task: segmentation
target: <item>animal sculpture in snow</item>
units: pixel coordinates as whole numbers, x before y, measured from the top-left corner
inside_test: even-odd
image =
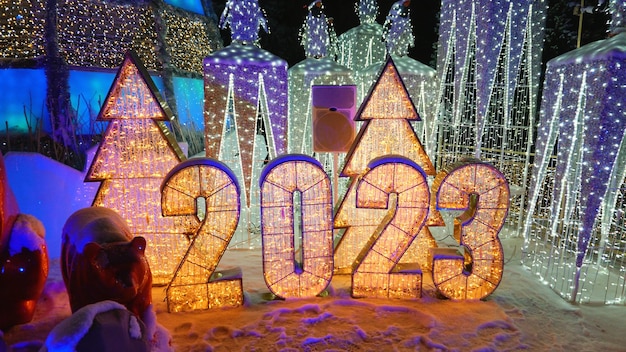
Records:
[[[89,207],[77,211],[70,216],[64,225],[62,242],[61,267],[63,277],[73,313],[87,305],[107,300],[115,301],[123,305],[130,311],[139,317],[143,317],[144,312],[151,304],[152,275],[145,255],[146,241],[143,237],[133,237],[127,223],[112,209],[101,207]]]
[[[33,318],[37,302],[43,290],[48,274],[48,256],[46,244],[44,239],[45,229],[41,222],[33,216],[20,214],[17,202],[8,183],[4,161],[0,154],[0,330],[4,330],[16,325],[30,322]]]

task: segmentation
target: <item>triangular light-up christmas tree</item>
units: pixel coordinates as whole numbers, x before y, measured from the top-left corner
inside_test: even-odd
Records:
[[[110,121],[102,141],[86,176],[85,181],[102,181],[92,205],[114,209],[127,221],[134,235],[145,237],[148,243],[146,251],[155,283],[166,283],[187,246],[176,231],[175,219],[162,217],[160,185],[166,174],[185,157],[164,122],[170,120],[173,114],[158,92],[148,73],[134,53],[128,51],[108,94],[98,117],[98,121]]]
[[[355,268],[357,257],[373,232],[381,222],[389,210],[381,210],[356,208],[356,187],[360,176],[367,172],[369,162],[379,157],[389,155],[400,155],[417,163],[427,175],[435,176],[435,169],[410,123],[419,117],[392,59],[389,56],[377,81],[372,87],[356,115],[356,120],[364,122],[346,157],[345,164],[339,176],[352,178],[352,182],[335,216],[335,228],[347,228],[335,250],[335,264],[336,272],[342,274],[351,273]],[[421,247],[428,248],[436,244],[425,226],[424,230],[417,236],[416,243],[425,240],[429,243]],[[425,265],[425,256],[420,264]]]

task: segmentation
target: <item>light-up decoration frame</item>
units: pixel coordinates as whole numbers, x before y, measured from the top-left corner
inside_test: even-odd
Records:
[[[352,297],[410,298],[417,298],[421,297],[422,279],[422,271],[418,266],[398,265],[401,258],[422,229],[428,216],[430,200],[430,191],[424,171],[414,162],[406,158],[397,156],[389,156],[373,160],[369,165],[370,169],[361,179],[357,187],[356,205],[362,208],[389,208],[389,211],[357,258],[358,265],[352,277]],[[394,193],[397,198],[395,202],[389,200]]]
[[[355,9],[359,19],[359,25],[344,32],[338,38],[338,63],[356,71],[362,68],[367,67],[375,63],[383,62],[385,58],[385,47],[382,40],[383,26],[375,21],[378,13],[378,5],[376,0],[359,0],[355,5]]]
[[[263,265],[265,282],[272,293],[281,298],[309,297],[319,295],[329,285],[333,272],[333,243],[332,210],[333,205],[330,179],[319,162],[309,156],[289,154],[274,159],[264,168],[260,178],[261,197],[261,230],[263,249]],[[301,236],[302,251],[300,264],[296,259],[295,236]],[[301,208],[300,229],[295,227],[297,208]],[[295,193],[299,193],[300,204],[294,204]]]
[[[386,214],[379,209],[361,209],[356,207],[356,187],[359,177],[367,171],[369,162],[377,158],[392,154],[400,155],[414,161],[429,175],[435,176],[435,169],[410,122],[421,120],[392,58],[389,57],[378,75],[378,79],[373,85],[356,115],[355,121],[363,121],[361,128],[346,157],[341,176],[351,177],[351,183],[336,213],[334,220],[335,229],[346,228],[335,250],[335,269],[337,274],[353,274],[356,257]],[[423,268],[429,267],[427,249],[416,247],[408,251],[407,263],[418,260]],[[434,240],[426,226],[414,245],[429,243],[434,246]]]
[[[624,254],[626,246],[624,213],[626,209],[626,141],[624,133],[626,126],[626,111],[623,106],[626,99],[626,32],[620,32],[607,39],[594,42],[550,60],[547,65],[537,136],[535,160],[524,232],[523,262],[526,267],[543,282],[568,301],[582,303],[623,305],[626,301],[626,266]],[[622,7],[618,17],[625,18],[626,3],[622,0],[610,4]]]
[[[507,180],[501,172],[491,165],[471,160],[460,162],[451,166],[449,170],[442,170],[436,178],[442,178],[437,194],[437,209],[441,211],[451,210],[464,211],[454,222],[454,236],[461,246],[462,254],[450,254],[449,249],[434,249],[432,270],[433,281],[438,291],[448,298],[456,300],[485,298],[496,289],[502,278],[504,262],[502,246],[498,236],[508,214],[510,193]]]
[[[112,68],[117,66],[125,51],[129,49],[135,50],[145,66],[152,70],[159,70],[163,68],[162,60],[158,57],[157,49],[160,45],[156,29],[155,12],[152,7],[144,3],[138,4],[122,4],[105,1],[86,1],[58,0],[54,9],[57,21],[56,26],[56,39],[58,43],[60,57],[69,65],[74,66]],[[76,55],[76,51],[80,51],[80,55]]]
[[[134,235],[146,238],[148,244],[145,252],[151,267],[154,283],[159,284],[168,282],[180,257],[188,248],[176,238],[177,219],[162,217],[159,188],[165,175],[185,157],[165,123],[174,116],[156,88],[147,71],[133,52],[128,51],[115,78],[98,116],[98,121],[109,121],[107,129],[85,178],[86,182],[102,182],[91,205],[110,208],[118,212],[128,223]]]
[[[184,227],[179,228],[182,243],[185,235],[188,248],[177,268],[166,290],[168,312],[214,308],[228,306],[234,307],[243,304],[243,293],[241,272],[239,268],[226,272],[215,272],[216,268],[232,237],[239,221],[240,209],[239,199],[240,195],[239,186],[233,173],[226,165],[216,160],[205,158],[194,158],[181,163],[171,170],[165,178],[161,187],[161,203],[163,216],[184,216]]]
[[[503,1],[481,0],[464,1],[442,0],[437,59],[439,86],[437,102],[437,161],[438,166],[449,165],[467,156],[472,156],[493,164],[507,177],[511,187],[511,209],[507,222],[521,229],[523,215],[526,204],[526,190],[530,185],[530,167],[534,138],[534,130],[541,71],[541,62],[547,0],[531,1],[509,0]]]

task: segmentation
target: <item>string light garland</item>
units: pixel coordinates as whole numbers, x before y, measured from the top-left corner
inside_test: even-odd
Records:
[[[179,228],[181,240],[183,236],[187,237],[188,248],[177,267],[166,289],[166,299],[169,312],[226,307],[235,307],[243,304],[243,288],[240,268],[216,272],[218,264],[235,232],[240,217],[239,189],[235,176],[226,165],[216,160],[204,158],[193,158],[179,164],[166,175],[161,186],[161,203],[163,215],[182,217],[186,226]]]
[[[163,217],[161,210],[161,195],[159,189],[164,176],[184,158],[181,151],[164,123],[171,118],[172,114],[158,92],[146,70],[133,52],[128,51],[100,112],[98,120],[110,121],[101,143],[85,178],[88,181],[101,183],[92,205],[114,209],[126,220],[135,236],[143,236],[147,242],[146,256],[151,267],[154,283],[165,283],[171,276],[180,258],[187,248],[180,239],[177,230],[182,224],[177,224],[176,219]]]
[[[623,273],[626,269],[623,253],[626,249],[626,242],[623,237],[624,224],[623,215],[625,210],[624,193],[626,162],[624,135],[626,116],[623,104],[626,97],[626,34],[623,30],[626,1],[612,1],[614,31],[609,39],[594,42],[560,56],[548,62],[537,137],[536,155],[529,200],[529,209],[524,228],[524,264],[540,279],[567,300],[579,303],[624,304],[626,284]]]
[[[378,13],[378,6],[376,0],[359,0],[355,5],[355,9],[359,18],[360,24],[339,35],[338,40],[338,49],[337,62],[350,69],[357,71],[361,69],[385,61],[385,46],[382,40],[383,30],[382,25],[376,23],[376,17]]]
[[[125,51],[132,49],[138,54],[147,69],[159,71],[162,67],[162,63],[157,56],[157,38],[154,14],[151,8],[140,2],[139,5],[131,6],[99,1],[86,1],[62,0],[57,2],[56,8],[57,14],[57,32],[60,55],[64,62],[71,66],[114,68],[118,66],[120,59],[124,57]],[[76,48],[81,48],[81,55],[76,55]]]
[[[537,109],[536,97],[538,92],[546,6],[545,0],[511,0],[496,2],[487,0],[457,1],[442,0],[439,34],[438,62],[437,66],[440,85],[438,95],[437,128],[438,136],[436,165],[445,166],[470,155],[491,163],[505,174],[511,186],[513,200],[508,222],[521,230],[522,224],[521,218],[527,203],[526,194],[530,179],[529,169],[533,140],[534,117]]]
[[[3,30],[0,33],[0,59],[15,59],[19,58],[28,59],[35,59],[41,57],[45,54],[44,32],[45,30],[45,0],[25,0],[20,2],[20,6],[11,6],[7,5],[0,8],[0,26]]]
[[[164,9],[161,13],[161,18],[164,24],[166,33],[164,39],[165,47],[169,55],[170,64],[175,68],[179,70],[201,74],[203,72],[202,59],[218,48],[218,45],[210,39],[219,36],[216,26],[210,26],[208,22],[201,16],[192,16]]]

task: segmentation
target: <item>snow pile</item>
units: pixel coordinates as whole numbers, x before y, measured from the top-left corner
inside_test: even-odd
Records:
[[[593,351],[623,351],[626,344],[626,337],[623,333],[623,318],[626,313],[626,306],[581,306],[568,304],[546,286],[540,283],[519,264],[519,252],[522,242],[520,238],[502,239],[507,260],[503,280],[497,290],[485,301],[455,302],[438,298],[426,274],[424,278],[423,298],[414,300],[356,299],[349,296],[350,276],[335,276],[326,296],[306,299],[272,300],[263,279],[261,250],[227,250],[221,262],[220,270],[238,266],[242,269],[246,303],[244,307],[179,313],[167,313],[164,287],[153,287],[154,321],[162,327],[161,335],[157,332],[155,339],[157,345],[164,347],[171,336],[174,351],[210,350],[215,351],[314,351],[330,349],[352,351],[365,350],[443,350],[461,351],[480,350],[487,351],[520,350],[545,351]],[[58,263],[52,265],[46,288],[38,305],[33,322],[15,327],[5,332],[6,343],[14,351],[38,351],[54,327],[71,314]],[[151,320],[144,317],[144,321],[148,326]]]
[[[38,219],[31,215],[25,214],[19,214],[15,221],[11,231],[11,235],[9,245],[9,255],[13,256],[19,253],[24,249],[26,249],[33,252],[41,249],[44,243],[45,231],[43,224]]]

